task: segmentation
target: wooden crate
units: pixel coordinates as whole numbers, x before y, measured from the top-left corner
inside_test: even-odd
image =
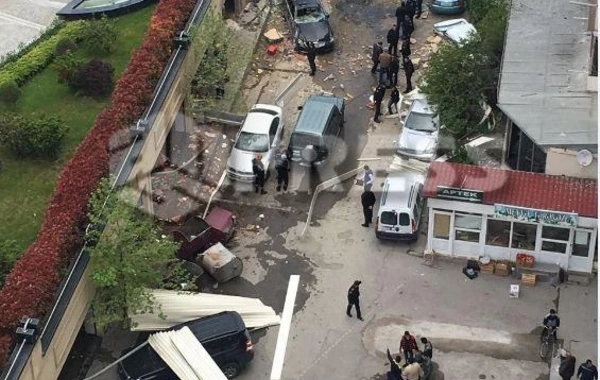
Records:
[[[495,265],[495,274],[498,275],[502,276],[506,276],[510,275],[511,270],[510,263],[507,261],[497,261]]]
[[[494,274],[495,270],[496,262],[493,260],[492,260],[487,264],[480,264],[480,269],[481,273],[492,274]]]
[[[521,275],[521,283],[524,285],[533,287],[536,283],[536,275],[534,274],[527,274],[525,273]]]

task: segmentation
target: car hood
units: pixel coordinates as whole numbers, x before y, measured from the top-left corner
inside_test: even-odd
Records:
[[[252,166],[252,161],[256,156],[257,153],[245,151],[233,148],[227,162],[227,166],[232,168],[237,171],[251,174],[253,173]],[[263,164],[267,169],[267,162],[263,156]],[[265,154],[266,152],[262,153]]]
[[[459,46],[463,45],[463,41],[468,39],[471,34],[477,34],[475,27],[470,23],[464,19],[455,19],[453,20],[448,20],[436,23],[433,28],[435,33],[441,36],[446,38],[455,44]]]
[[[399,139],[399,149],[408,149],[414,151],[417,153],[434,153],[438,142],[438,132],[429,133],[420,131],[417,131],[404,127]]]
[[[315,42],[322,40],[329,40],[331,36],[328,21],[324,20],[323,21],[311,23],[304,23],[296,24],[299,32],[299,37],[302,37],[308,41]]]

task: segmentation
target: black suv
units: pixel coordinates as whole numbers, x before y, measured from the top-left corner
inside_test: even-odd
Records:
[[[324,162],[335,145],[344,124],[345,103],[343,98],[326,95],[311,95],[306,101],[302,109],[295,127],[290,139],[288,150],[292,152],[292,160],[298,162],[303,166],[319,165]]]
[[[295,45],[295,49],[299,51],[306,51],[308,47],[306,42],[313,42],[318,52],[327,52],[333,50],[334,44],[333,32],[329,22],[329,15],[323,8],[319,0],[286,0],[286,17],[294,37]]]
[[[228,379],[232,379],[238,375],[254,357],[253,347],[250,336],[240,315],[236,312],[227,311],[188,322],[175,326],[166,331],[177,330],[184,326],[188,326]],[[177,380],[179,379],[149,344],[118,364],[118,372],[121,380]],[[122,356],[133,350],[135,346],[122,351]]]

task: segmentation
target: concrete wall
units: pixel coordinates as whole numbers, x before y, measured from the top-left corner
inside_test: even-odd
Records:
[[[579,163],[576,156],[577,152],[554,148],[550,148],[547,152],[546,165],[546,174],[555,175],[564,175],[572,177],[598,179],[598,155],[594,154],[593,162],[587,167],[582,167]]]

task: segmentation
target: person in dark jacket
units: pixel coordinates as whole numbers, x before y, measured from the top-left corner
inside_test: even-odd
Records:
[[[402,38],[410,40],[411,36],[414,31],[414,25],[412,20],[410,16],[408,15],[407,15],[403,24],[403,30],[402,34],[403,34]]]
[[[379,123],[380,123],[379,117],[381,116],[381,104],[384,98],[385,94],[385,87],[381,84],[379,84],[376,89],[374,93],[375,109],[375,111],[374,122]]]
[[[577,378],[580,380],[598,380],[598,372],[596,367],[593,363],[592,360],[588,359],[584,364],[581,364],[578,370],[577,374]]]
[[[309,75],[314,77],[316,70],[316,65],[315,61],[316,57],[316,49],[313,42],[308,42],[307,46],[308,44],[307,56],[311,71]]]
[[[383,52],[382,42],[378,42],[373,45],[372,50],[371,58],[373,63],[373,68],[372,66],[371,72],[374,74],[376,71],[379,64],[379,58],[380,54]]]
[[[399,60],[397,56],[393,56],[388,69],[390,82],[390,87],[396,87],[398,82],[398,74],[400,66]]]
[[[400,5],[396,10],[395,15],[397,20],[396,24],[398,28],[398,36],[401,37],[403,32],[403,26],[407,13],[406,4],[404,0],[402,0]]]
[[[545,339],[544,338],[549,330],[553,331],[554,338],[556,342],[557,337],[557,333],[556,329],[560,326],[560,318],[554,309],[550,309],[549,313],[544,317],[543,322],[543,326],[545,327],[542,332],[541,339]]]
[[[398,47],[398,43],[399,39],[398,30],[397,24],[394,24],[387,34],[387,41],[389,45],[388,49],[388,53],[395,56],[397,55]]]
[[[413,88],[412,85],[411,79],[415,69],[411,59],[408,57],[404,57],[403,60],[403,68],[405,73],[406,79],[406,90],[402,93],[407,93],[412,91]]]
[[[433,352],[433,348],[431,343],[427,338],[423,337],[420,340],[423,345],[423,355],[429,357],[431,360],[432,358]]]
[[[574,375],[575,371],[576,358],[567,351],[564,357],[561,356],[561,362],[559,366],[559,374],[563,380],[571,380],[572,376]]]
[[[394,86],[392,90],[390,95],[390,99],[388,105],[388,114],[398,113],[398,103],[400,99],[399,98],[399,90]],[[394,106],[394,112],[392,112],[392,106]]]
[[[268,193],[263,189],[265,181],[265,171],[264,166],[262,162],[262,155],[258,154],[252,161],[252,169],[255,176],[254,183],[256,193],[264,194]]]
[[[422,12],[422,4],[423,0],[416,0],[416,6],[415,17],[416,19],[420,19]]]
[[[387,353],[387,357],[390,363],[390,371],[388,371],[387,375],[387,379],[390,380],[402,380],[401,373],[402,375],[402,370],[400,366],[401,360],[401,356],[397,355],[395,359],[392,356],[390,352],[389,347],[386,352]]]
[[[405,331],[401,339],[400,344],[400,352],[404,353],[405,360],[408,364],[410,358],[410,361],[414,361],[414,350],[418,348],[415,337],[411,335],[409,331]]]
[[[347,308],[346,313],[349,317],[353,317],[352,316],[351,312],[352,306],[355,306],[357,314],[357,318],[362,321],[363,319],[361,313],[359,302],[360,292],[359,287],[362,281],[356,280],[350,288],[349,288],[347,296],[348,304]]]
[[[283,190],[287,192],[289,180],[290,162],[285,151],[279,153],[277,158],[275,167],[277,174],[277,185],[276,190],[280,191],[283,184]]]
[[[361,197],[361,202],[363,210],[364,220],[363,227],[368,227],[372,223],[373,211],[373,207],[376,202],[376,197],[372,191],[364,191]]]
[[[406,0],[406,4],[407,14],[412,24],[413,23],[413,19],[415,15],[417,7],[416,0]]]
[[[411,50],[410,45],[411,45],[410,41],[410,37],[409,39],[404,39],[402,40],[401,49],[401,54],[403,58],[408,57],[411,55]]]

